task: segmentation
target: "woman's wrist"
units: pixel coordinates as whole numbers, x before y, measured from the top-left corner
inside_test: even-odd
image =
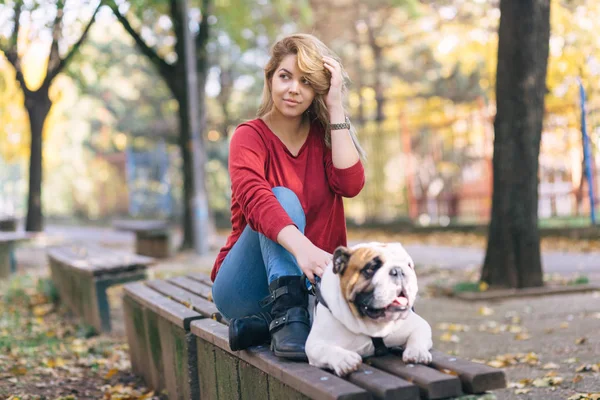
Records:
[[[293,225],[288,225],[282,229],[278,235],[277,240],[279,244],[280,244],[287,250],[295,257],[299,254],[305,252],[308,246],[312,244],[308,238],[304,235]]]
[[[346,119],[346,117],[344,109],[342,105],[340,103],[340,105],[332,107],[329,108],[330,124],[339,123],[344,123]]]

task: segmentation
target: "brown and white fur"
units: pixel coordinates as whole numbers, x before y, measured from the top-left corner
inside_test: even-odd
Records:
[[[312,327],[306,343],[306,352],[310,364],[318,367],[332,369],[337,375],[342,376],[356,370],[362,362],[362,358],[374,355],[375,350],[371,337],[382,337],[386,347],[404,346],[403,361],[407,363],[431,363],[432,332],[429,324],[412,310],[418,290],[417,281],[413,261],[400,243],[365,243],[350,248],[338,247],[334,253],[333,260],[326,269],[321,280],[321,294],[329,308],[320,303],[316,310]]]

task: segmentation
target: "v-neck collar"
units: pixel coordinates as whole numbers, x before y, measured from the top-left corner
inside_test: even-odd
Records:
[[[297,155],[292,154],[292,153],[281,139],[273,132],[262,118],[257,118],[263,125],[268,133],[274,137],[275,137],[285,151],[289,156],[293,158],[297,158],[301,155],[304,150],[308,145],[309,140],[313,132],[313,125],[311,122],[309,127],[309,131],[306,138],[304,142],[298,151]]]

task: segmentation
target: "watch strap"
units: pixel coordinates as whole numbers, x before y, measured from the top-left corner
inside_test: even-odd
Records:
[[[344,123],[342,123],[330,124],[330,130],[332,131],[337,130],[350,129],[350,121],[348,117],[346,117]]]

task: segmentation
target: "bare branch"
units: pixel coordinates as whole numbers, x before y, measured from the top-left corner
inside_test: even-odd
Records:
[[[12,65],[15,70],[15,77],[26,96],[32,93],[27,86],[24,77],[21,66],[21,61],[18,56],[17,45],[18,34],[20,27],[20,17],[23,3],[20,1],[15,1],[14,18],[15,24],[9,42],[9,48],[0,48],[0,49],[5,55],[10,64]]]
[[[104,3],[104,1],[100,1],[93,14],[89,22],[85,28],[81,36],[77,42],[73,45],[71,49],[65,57],[59,61],[58,65],[53,69],[48,71],[46,78],[45,83],[50,83],[56,76],[59,73],[65,68],[73,57],[79,50],[82,44],[86,39],[89,31],[95,20],[95,18],[100,8]]]
[[[56,14],[52,28],[52,40],[48,62],[47,67],[46,78],[43,84],[47,84],[51,82],[53,78],[48,79],[58,67],[60,63],[60,58],[58,44],[61,36],[62,26],[62,20],[64,12],[64,1],[57,1],[57,7]]]
[[[14,28],[10,40],[9,45],[9,49],[14,49],[16,53],[17,48],[17,44],[18,34],[20,27],[20,19],[22,7],[22,1],[15,1],[14,14]]]
[[[108,4],[117,18],[124,28],[134,40],[137,46],[140,50],[154,65],[160,74],[173,91],[172,83],[174,75],[174,67],[162,59],[152,48],[148,46],[137,32],[133,28],[125,16],[120,13],[118,6],[113,0],[109,0]]]

